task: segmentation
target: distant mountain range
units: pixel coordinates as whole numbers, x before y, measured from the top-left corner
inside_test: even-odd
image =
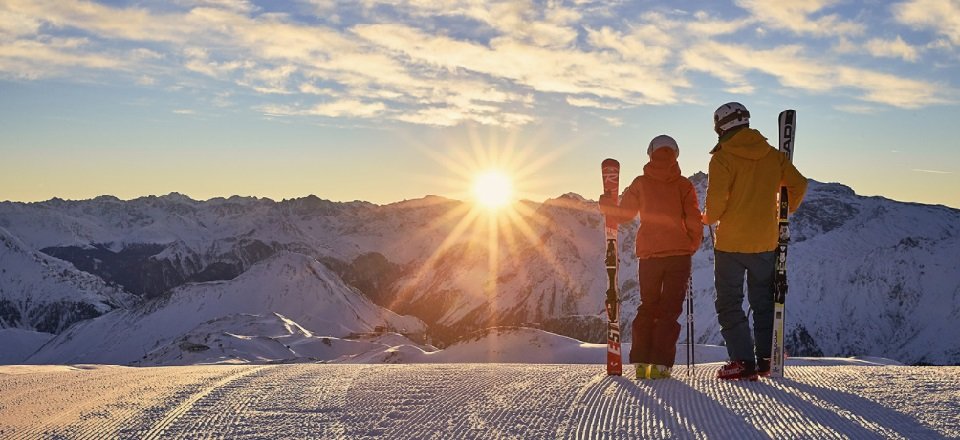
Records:
[[[496,219],[472,213],[468,203],[433,196],[381,206],[363,202],[335,203],[312,196],[278,202],[267,199],[236,197],[197,201],[176,193],[124,201],[107,196],[81,201],[52,200],[38,203],[0,203],[0,327],[57,335],[26,362],[89,362],[159,364],[190,363],[193,358],[247,360],[242,353],[253,345],[279,359],[321,357],[362,352],[356,334],[403,332],[413,347],[429,342],[442,348],[477,330],[505,325],[535,327],[586,341],[601,342],[605,336],[602,220],[595,202],[571,193],[541,203],[519,202],[513,216]],[[791,219],[792,242],[789,261],[788,352],[795,356],[881,356],[907,363],[960,364],[960,218],[958,209],[859,196],[841,184],[812,182],[804,204]],[[696,343],[721,344],[713,307],[711,241],[706,237],[694,260]],[[621,228],[621,279],[624,329],[629,329],[639,300],[633,251],[637,223]],[[707,176],[693,175],[702,202]]]

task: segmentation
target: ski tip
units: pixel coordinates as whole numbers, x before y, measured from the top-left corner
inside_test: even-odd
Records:
[[[602,163],[602,167],[617,166],[619,166],[619,162],[615,159],[609,158],[605,158]]]

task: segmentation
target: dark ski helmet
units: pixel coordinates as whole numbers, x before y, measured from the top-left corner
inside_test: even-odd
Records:
[[[735,127],[743,125],[749,126],[749,120],[750,114],[746,107],[737,102],[729,102],[719,107],[714,113],[714,128],[716,133],[720,135]]]

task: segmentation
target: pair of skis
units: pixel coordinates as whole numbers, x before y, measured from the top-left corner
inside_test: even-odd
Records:
[[[619,318],[619,296],[617,288],[618,270],[618,222],[609,216],[605,217],[605,230],[606,246],[605,263],[608,276],[608,287],[606,294],[605,306],[608,318],[607,367],[607,375],[622,376],[622,361]],[[601,168],[604,194],[616,200],[619,194],[619,179],[620,165],[618,161],[609,158],[602,161]]]
[[[787,270],[786,263],[789,239],[789,224],[788,220],[789,208],[788,193],[786,188],[781,185],[778,204],[778,245],[775,251],[774,298],[774,312],[773,335],[771,353],[770,377],[783,377],[785,352],[784,348],[785,334],[784,326],[785,318],[785,303],[788,286],[787,281]],[[787,160],[792,162],[794,149],[794,142],[796,123],[796,114],[794,110],[785,110],[779,114],[779,151],[786,156]]]
[[[784,348],[785,334],[784,328],[787,287],[786,261],[789,241],[789,205],[787,189],[781,185],[778,206],[778,245],[775,251],[774,304],[774,319],[771,355],[771,377],[783,377],[785,352]],[[618,263],[618,223],[607,216],[605,223],[606,254],[605,263],[608,276],[608,288],[606,292],[605,308],[608,316],[607,367],[607,375],[622,375],[622,361],[619,319],[619,295],[617,289]],[[793,158],[796,121],[796,110],[785,110],[779,114],[779,150],[791,163]],[[619,193],[619,177],[620,165],[618,161],[608,158],[603,161],[601,166],[604,194],[615,199]],[[692,285],[692,276],[687,293],[687,341],[688,370],[693,358]]]

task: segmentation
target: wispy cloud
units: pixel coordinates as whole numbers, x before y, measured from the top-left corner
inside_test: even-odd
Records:
[[[948,171],[935,170],[923,169],[912,169],[911,171],[923,173],[934,174],[953,174],[952,172]]]
[[[867,41],[865,47],[868,52],[874,56],[879,57],[896,58],[900,58],[906,61],[915,62],[918,58],[918,50],[904,41],[901,36],[897,36],[897,38],[892,40],[887,40],[876,38]]]
[[[859,100],[905,108],[915,108],[929,105],[949,102],[942,92],[946,87],[931,82],[908,79],[894,75],[861,68],[825,64],[807,54],[804,48],[797,45],[783,46],[767,50],[757,50],[747,46],[706,42],[692,48],[684,54],[689,68],[707,72],[740,89],[749,90],[748,72],[757,71],[773,76],[784,86],[815,92],[825,92],[845,89],[855,91]]]
[[[840,111],[848,113],[859,114],[876,114],[881,110],[877,107],[868,105],[846,104],[833,106],[834,108]],[[892,151],[896,153],[898,151]]]
[[[27,79],[36,79],[67,74],[73,69],[126,70],[130,64],[110,54],[88,51],[89,41],[82,38],[46,38],[40,41],[30,40],[18,40],[5,44],[0,45],[0,72],[4,72],[15,77]]]
[[[748,11],[760,22],[778,29],[785,29],[798,34],[807,34],[819,37],[833,36],[854,35],[862,34],[865,30],[863,25],[850,20],[844,20],[837,14],[831,14],[822,12],[839,3],[835,0],[811,0],[796,2],[774,2],[766,0],[736,0],[736,4]]]
[[[586,107],[609,110],[616,110],[622,108],[622,105],[616,104],[615,103],[601,102],[597,100],[588,98],[580,98],[572,96],[568,96],[565,101],[570,105],[577,107]]]
[[[917,29],[929,29],[948,38],[954,46],[960,45],[960,2],[948,0],[911,0],[893,5],[892,9],[895,19],[900,23],[911,26]]]
[[[264,113],[275,116],[286,115],[307,115],[331,117],[371,117],[383,112],[387,107],[381,103],[375,102],[366,102],[358,100],[348,99],[335,101],[318,104],[305,109],[299,109],[294,107],[276,106],[267,106],[263,108]]]

